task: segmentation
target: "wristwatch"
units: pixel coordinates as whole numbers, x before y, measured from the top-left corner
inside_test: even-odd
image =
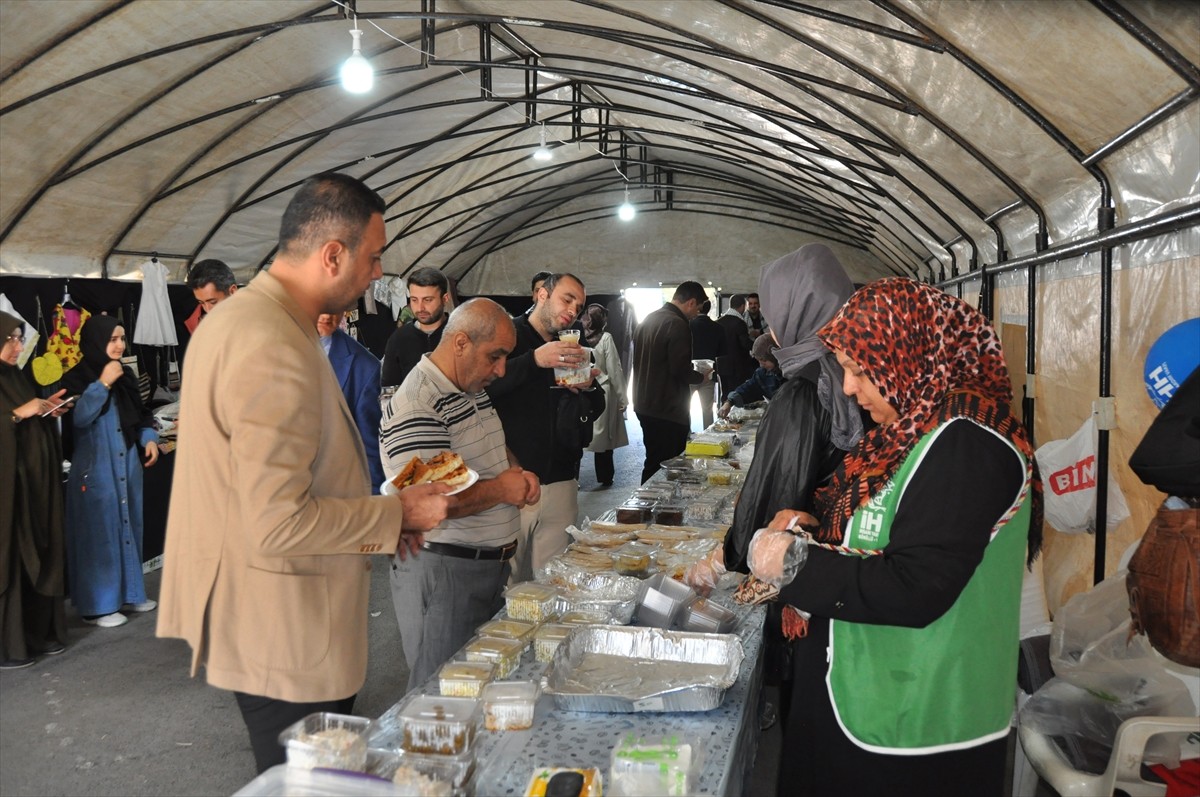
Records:
[[[22,418],[14,412],[11,415],[11,419],[14,424],[21,423]]]

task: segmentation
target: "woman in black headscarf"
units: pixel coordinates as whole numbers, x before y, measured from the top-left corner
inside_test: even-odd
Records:
[[[0,422],[0,670],[31,666],[38,654],[60,654],[65,648],[63,507],[61,443],[54,418],[66,411],[63,389],[47,400],[38,398],[32,385],[16,365],[24,344],[23,323],[16,317],[0,311],[0,413],[8,418]]]
[[[63,385],[80,397],[70,416],[75,433],[75,447],[66,498],[68,570],[72,601],[85,623],[109,628],[125,624],[127,617],[119,611],[124,607],[137,613],[153,610],[157,604],[146,597],[142,569],[143,504],[142,500],[143,466],[152,466],[158,458],[157,437],[151,416],[142,404],[135,376],[119,362],[126,348],[124,328],[110,316],[92,316],[80,332],[82,360],[63,377]]]

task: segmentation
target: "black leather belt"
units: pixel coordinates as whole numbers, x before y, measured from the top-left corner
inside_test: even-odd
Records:
[[[501,547],[473,547],[454,544],[425,541],[422,545],[422,549],[441,555],[476,560],[492,560],[507,561],[516,553],[517,541]]]

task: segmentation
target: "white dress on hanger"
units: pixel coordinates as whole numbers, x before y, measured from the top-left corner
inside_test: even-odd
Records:
[[[166,266],[159,262],[151,260],[142,265],[143,284],[139,312],[133,331],[133,343],[145,345],[178,346],[178,341],[168,296]]]

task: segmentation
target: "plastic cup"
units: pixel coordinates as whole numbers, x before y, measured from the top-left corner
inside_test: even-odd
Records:
[[[569,329],[558,332],[560,341],[574,344],[578,344],[580,337],[580,331],[576,329]]]

